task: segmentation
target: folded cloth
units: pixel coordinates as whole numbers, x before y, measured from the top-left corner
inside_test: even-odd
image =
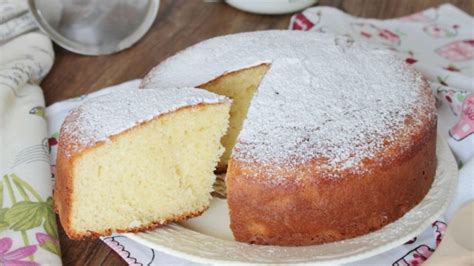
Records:
[[[461,205],[474,199],[474,157],[472,153],[474,146],[472,142],[462,142],[474,136],[465,125],[471,123],[474,118],[474,109],[470,101],[461,106],[463,102],[473,90],[474,79],[473,56],[474,38],[472,30],[472,18],[461,11],[449,5],[444,5],[437,9],[432,9],[400,19],[382,20],[363,19],[352,17],[334,8],[322,7],[311,8],[293,16],[289,29],[302,30],[314,30],[348,35],[355,39],[364,39],[384,45],[400,52],[408,64],[413,65],[430,80],[440,103],[439,112],[439,131],[442,136],[460,142],[459,147],[450,146],[459,159],[463,153],[460,165],[464,165],[460,171],[460,180],[455,198],[446,213],[437,220],[421,234],[403,245],[368,259],[354,263],[353,265],[417,265],[428,258],[438,246],[446,229],[448,220]],[[194,263],[145,247],[121,235],[115,235],[101,239],[120,255],[129,265],[190,265]],[[67,101],[57,103],[47,108],[46,112],[49,123],[50,136],[55,144],[60,126],[68,111],[81,103],[84,99],[108,93],[113,90],[129,90],[138,89],[139,81],[135,80]],[[52,163],[54,168],[56,146],[52,146]],[[452,137],[448,134],[450,128],[456,124],[458,119],[460,123],[452,131]]]
[[[54,265],[61,264],[57,227],[52,205],[52,184],[49,160],[49,151],[45,113],[45,104],[42,91],[38,85],[41,79],[49,72],[54,60],[54,54],[51,42],[45,35],[34,31],[36,27],[28,12],[26,1],[10,1],[0,0],[0,148],[0,265],[37,265],[41,264]]]

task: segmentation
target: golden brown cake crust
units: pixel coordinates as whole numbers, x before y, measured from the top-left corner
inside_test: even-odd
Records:
[[[396,149],[388,150],[379,156],[379,160],[365,163],[372,169],[364,174],[356,174],[346,171],[337,179],[325,178],[318,170],[318,161],[314,160],[289,173],[283,170],[280,174],[290,180],[304,174],[303,182],[273,185],[261,170],[258,175],[253,170],[257,166],[250,163],[232,159],[229,164],[229,170],[226,178],[232,230],[236,240],[249,243],[292,246],[318,244],[336,241],[354,237],[374,231],[398,219],[422,200],[431,187],[436,169],[436,121],[426,121],[425,126],[415,135],[410,136],[411,144],[409,148],[402,152]]]

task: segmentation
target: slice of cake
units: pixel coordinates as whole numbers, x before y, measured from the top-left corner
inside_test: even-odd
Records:
[[[208,208],[212,186],[215,180],[214,170],[224,150],[220,141],[227,129],[231,103],[229,99],[204,90],[192,88],[179,89],[119,91],[89,100],[69,114],[61,128],[57,164],[57,172],[54,197],[56,210],[59,214],[61,222],[68,236],[73,239],[79,239],[110,234],[114,232],[136,232],[154,228],[163,224],[199,215]]]

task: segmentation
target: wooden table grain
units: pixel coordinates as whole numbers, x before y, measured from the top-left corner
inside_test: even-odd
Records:
[[[47,105],[72,97],[91,92],[107,86],[142,77],[154,66],[169,56],[184,48],[203,40],[220,35],[248,31],[270,29],[284,29],[288,27],[290,15],[282,15],[274,16],[249,14],[235,9],[219,1],[177,0],[162,0],[157,18],[148,34],[139,42],[131,48],[113,55],[95,57],[76,55],[55,45],[56,60],[52,70],[42,83]],[[437,6],[445,2],[449,2],[459,7],[469,14],[474,15],[474,0],[455,0],[451,1],[429,0],[320,0],[320,5],[334,6],[350,14],[357,16],[375,18],[391,18],[411,14],[427,8]],[[118,255],[99,240],[72,241],[67,238],[60,225],[60,238],[63,263],[67,265],[122,265],[126,264]]]

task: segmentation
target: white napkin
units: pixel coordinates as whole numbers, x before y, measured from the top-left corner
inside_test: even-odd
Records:
[[[473,49],[470,42],[461,43],[466,40],[474,40],[471,17],[450,5],[444,5],[437,9],[432,9],[404,18],[388,20],[371,20],[352,17],[334,8],[320,7],[310,8],[292,18],[290,29],[300,29],[324,31],[351,35],[354,39],[365,38],[361,31],[374,36],[368,40],[395,47],[403,55],[431,81],[441,104],[439,110],[439,132],[445,137],[450,139],[451,147],[464,166],[460,171],[460,180],[455,198],[447,212],[416,238],[406,244],[384,253],[365,260],[354,263],[354,265],[417,265],[427,259],[437,247],[446,229],[446,223],[461,204],[474,199],[474,140],[474,134],[467,135],[468,131],[461,133],[458,146],[453,145],[447,131],[459,120],[462,126],[469,122],[470,111],[474,114],[474,106],[461,107],[463,101],[469,93],[473,93],[474,67]],[[190,265],[194,263],[145,247],[121,235],[101,238],[107,244],[131,265]],[[54,104],[47,108],[46,112],[49,123],[49,133],[52,138],[56,138],[61,124],[68,111],[78,105],[86,98],[108,93],[112,90],[137,89],[139,81],[135,80],[67,101]],[[56,146],[52,146],[52,162],[54,166]],[[464,113],[462,121],[458,118]],[[452,48],[445,48],[458,43]],[[438,51],[438,46],[445,47]],[[467,154],[461,158],[460,154]],[[446,86],[439,83],[451,85]]]
[[[56,265],[61,264],[59,243],[55,216],[52,205],[51,175],[49,161],[49,150],[43,93],[38,85],[41,79],[49,72],[54,60],[54,54],[51,42],[44,34],[32,31],[37,27],[28,12],[26,1],[9,1],[1,0],[0,6],[0,171],[0,265],[37,265],[41,264]]]

